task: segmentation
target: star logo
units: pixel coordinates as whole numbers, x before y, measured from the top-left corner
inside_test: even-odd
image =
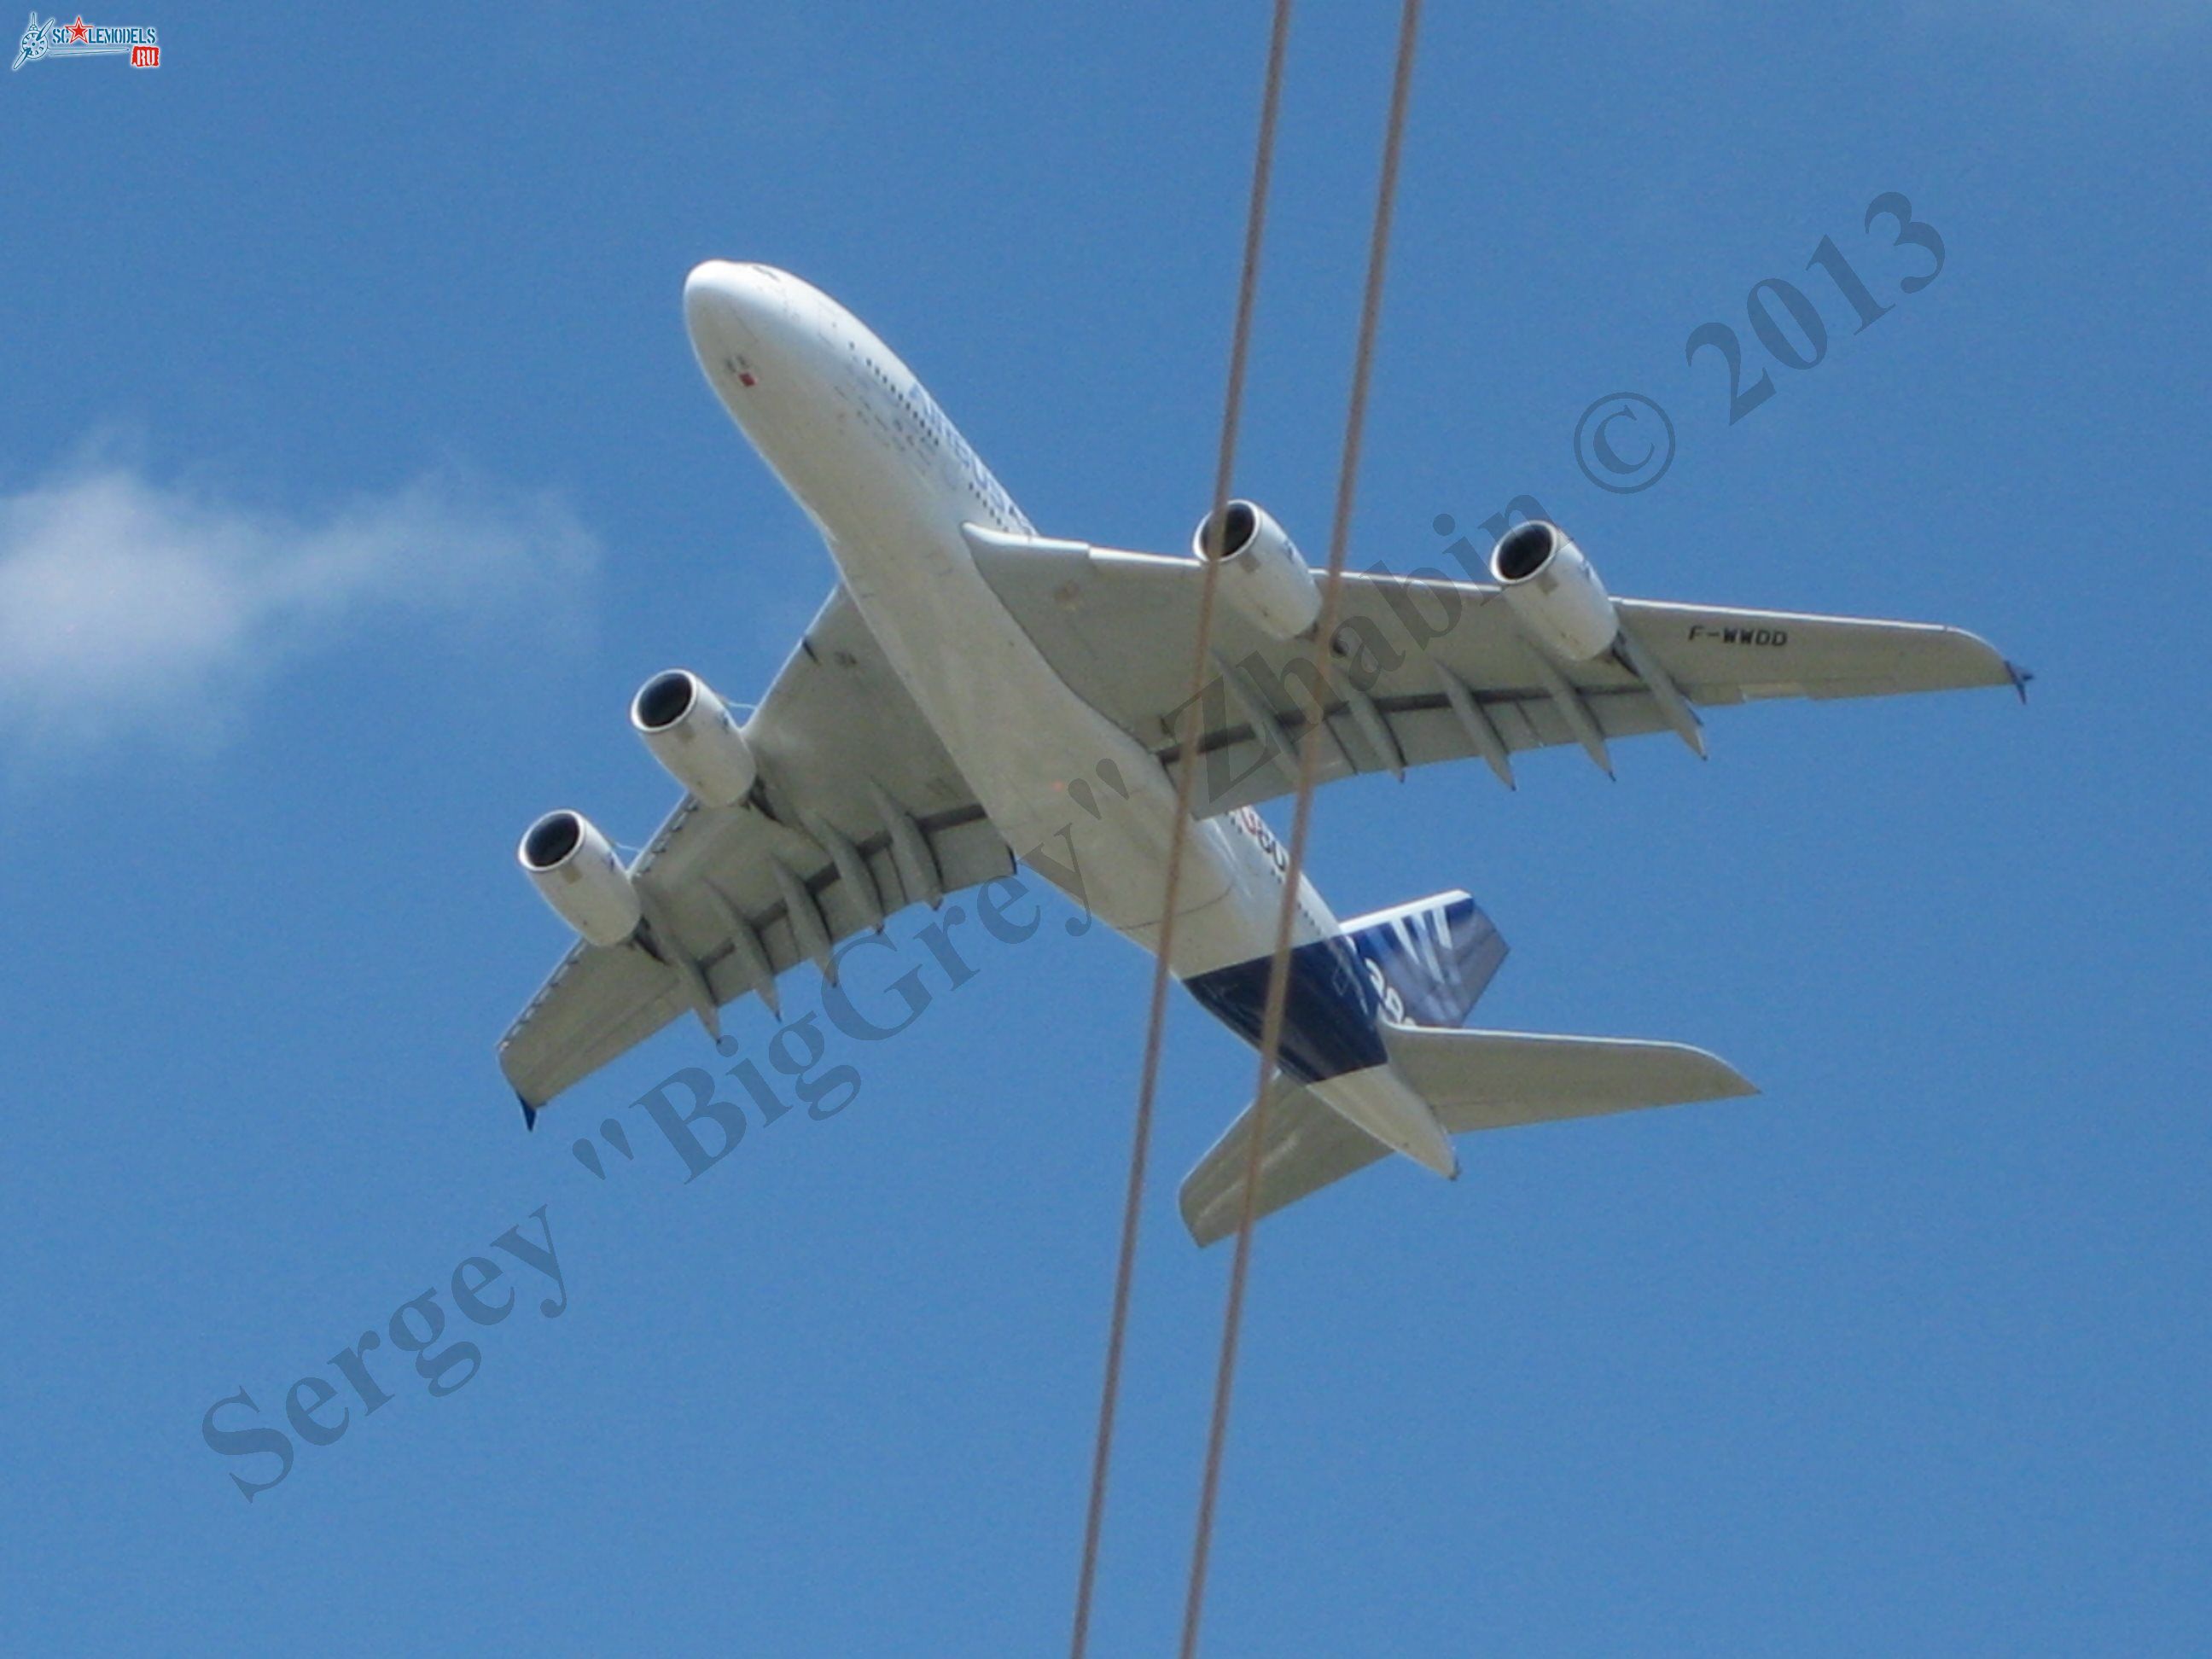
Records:
[[[88,41],[88,28],[80,13],[67,31],[68,38],[72,44],[82,44]]]

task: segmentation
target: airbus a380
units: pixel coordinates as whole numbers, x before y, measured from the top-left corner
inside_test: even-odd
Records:
[[[841,939],[881,927],[893,911],[1011,874],[1013,852],[1130,940],[1158,951],[1180,767],[1198,765],[1168,966],[1204,1007],[1256,1044],[1287,856],[1253,806],[1296,788],[1297,743],[1312,724],[1322,780],[1479,757],[1508,781],[1518,750],[1573,742],[1605,765],[1611,738],[1669,730],[1704,753],[1700,706],[1784,696],[1830,697],[2021,683],[2016,670],[1973,635],[1929,625],[1613,599],[1577,544],[1548,521],[1514,524],[1491,551],[1488,583],[1346,574],[1325,705],[1300,672],[1322,612],[1321,581],[1270,514],[1244,501],[1199,526],[1190,558],[1149,556],[1041,536],[902,361],[853,314],[800,278],[764,265],[712,261],[690,273],[683,305],[697,362],[731,417],[823,535],[838,584],[757,708],[743,723],[699,675],[675,669],[647,680],[630,706],[632,726],[687,793],[647,848],[626,867],[604,834],[576,811],[553,811],[528,828],[519,861],[578,941],[501,1042],[501,1060],[530,1123],[552,1097],[688,1012],[717,1036],[721,1006],[750,993],[777,1007],[777,976],[804,960],[835,977]],[[1753,1092],[1725,1061],[1682,1044],[1462,1030],[1505,952],[1487,917],[1458,891],[1341,922],[1304,880],[1298,891],[1279,1067],[1266,1115],[1256,1209],[1265,1214],[1395,1151],[1443,1176],[1456,1175],[1455,1133]],[[1185,1180],[1182,1213],[1200,1244],[1237,1224],[1249,1108]],[[1178,744],[1206,560],[1220,561],[1214,675],[1200,701],[1201,737],[1188,754]]]

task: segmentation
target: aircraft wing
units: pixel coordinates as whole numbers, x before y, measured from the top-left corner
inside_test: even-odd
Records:
[[[1694,708],[1778,697],[1832,698],[2021,684],[2023,677],[1984,640],[1960,629],[1928,624],[1631,599],[1617,601],[1625,642],[1620,651],[1586,663],[1565,662],[1533,643],[1493,585],[1347,571],[1337,639],[1349,647],[1333,672],[1319,780],[1480,757],[1510,782],[1512,755],[1533,748],[1577,743],[1610,770],[1607,742],[1635,734],[1674,730],[1703,750]],[[1053,665],[1086,702],[1150,745],[1172,770],[1194,758],[1205,768],[1194,797],[1202,817],[1294,792],[1297,740],[1310,717],[1297,691],[1310,646],[1267,635],[1224,602],[1217,606],[1212,673],[1201,699],[1202,732],[1192,757],[1177,749],[1204,571],[1198,562],[969,529],[969,538],[986,579]]]
[[[706,808],[687,796],[631,867],[646,903],[641,939],[609,948],[575,944],[499,1042],[501,1065],[529,1115],[565,1088],[689,1012],[714,1030],[718,1007],[751,991],[775,1005],[775,976],[906,906],[1012,873],[1013,859],[842,587],[827,600],[744,730],[760,763],[760,787],[752,799],[729,809]]]

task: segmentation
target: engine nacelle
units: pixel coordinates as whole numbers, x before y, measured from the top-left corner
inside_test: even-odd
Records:
[[[590,821],[574,811],[560,810],[540,817],[525,834],[518,848],[518,860],[541,896],[570,927],[592,945],[605,947],[622,944],[636,932],[642,915],[641,899],[630,875],[605,837]]]
[[[654,676],[642,686],[633,700],[629,720],[655,758],[692,795],[708,806],[730,807],[747,797],[757,775],[757,763],[736,719],[724,702],[705,682],[687,670],[672,670]]]
[[[1612,600],[1577,545],[1553,523],[1531,520],[1510,528],[1497,543],[1491,562],[1492,571],[1516,617],[1528,631],[1564,659],[1585,662],[1612,649],[1620,627]]]
[[[1194,533],[1194,550],[1200,559],[1220,558],[1219,592],[1249,621],[1276,640],[1289,641],[1309,632],[1318,621],[1322,599],[1310,570],[1285,532],[1267,512],[1249,501],[1239,500],[1226,504],[1218,548],[1214,545],[1213,514],[1209,514]]]

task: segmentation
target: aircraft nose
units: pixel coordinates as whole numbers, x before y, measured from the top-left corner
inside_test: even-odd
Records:
[[[722,348],[760,343],[787,313],[787,302],[781,273],[765,265],[711,259],[694,268],[685,280],[684,295],[687,328],[704,356],[710,347]]]

